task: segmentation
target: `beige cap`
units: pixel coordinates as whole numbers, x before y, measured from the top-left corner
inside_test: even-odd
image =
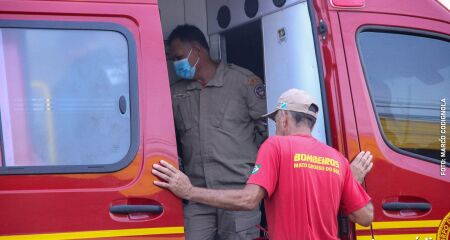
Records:
[[[273,112],[266,114],[261,117],[267,117],[274,120],[275,115],[278,110],[285,110],[305,113],[317,118],[318,112],[314,112],[309,110],[311,105],[314,104],[318,109],[318,105],[314,99],[314,98],[304,91],[299,89],[289,89],[280,96],[277,103],[276,108]]]

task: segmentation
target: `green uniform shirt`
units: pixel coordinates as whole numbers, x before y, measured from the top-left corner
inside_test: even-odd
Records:
[[[266,111],[265,88],[261,80],[251,72],[238,66],[221,63],[218,67],[214,77],[203,87],[198,81],[182,80],[172,86],[172,95],[174,115],[178,142],[180,147],[185,172],[189,177],[193,185],[201,187],[216,188],[238,188],[244,186],[255,163],[257,151],[262,139],[261,133],[265,131],[264,121],[258,120]]]

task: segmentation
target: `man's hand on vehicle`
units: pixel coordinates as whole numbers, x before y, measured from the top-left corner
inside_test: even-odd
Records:
[[[364,152],[366,151],[362,151],[351,161],[350,166],[352,173],[357,182],[361,184],[364,180],[365,176],[369,173],[373,166],[373,162],[372,161],[373,157],[370,152],[371,151]]]
[[[152,173],[156,176],[165,181],[166,182],[158,181],[154,181],[154,184],[160,187],[168,189],[180,198],[189,199],[191,191],[193,187],[188,177],[183,173],[164,160],[161,160],[159,164],[153,164]]]

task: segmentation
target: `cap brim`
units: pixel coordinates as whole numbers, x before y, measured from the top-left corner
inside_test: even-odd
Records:
[[[263,118],[269,118],[274,121],[275,121],[275,117],[277,112],[279,109],[275,109],[275,110],[260,117]]]

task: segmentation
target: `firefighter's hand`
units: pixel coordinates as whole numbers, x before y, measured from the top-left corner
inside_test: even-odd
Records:
[[[193,187],[190,181],[186,175],[174,167],[170,164],[163,160],[161,160],[159,164],[153,164],[153,168],[152,173],[156,176],[165,181],[165,182],[158,181],[154,181],[154,184],[160,187],[165,188],[173,192],[177,196],[184,199],[188,199],[191,191]]]
[[[373,157],[369,151],[366,152],[362,151],[355,158],[351,163],[350,166],[353,175],[357,182],[361,184],[363,181],[366,175],[369,173],[373,166],[373,162],[372,161]]]

